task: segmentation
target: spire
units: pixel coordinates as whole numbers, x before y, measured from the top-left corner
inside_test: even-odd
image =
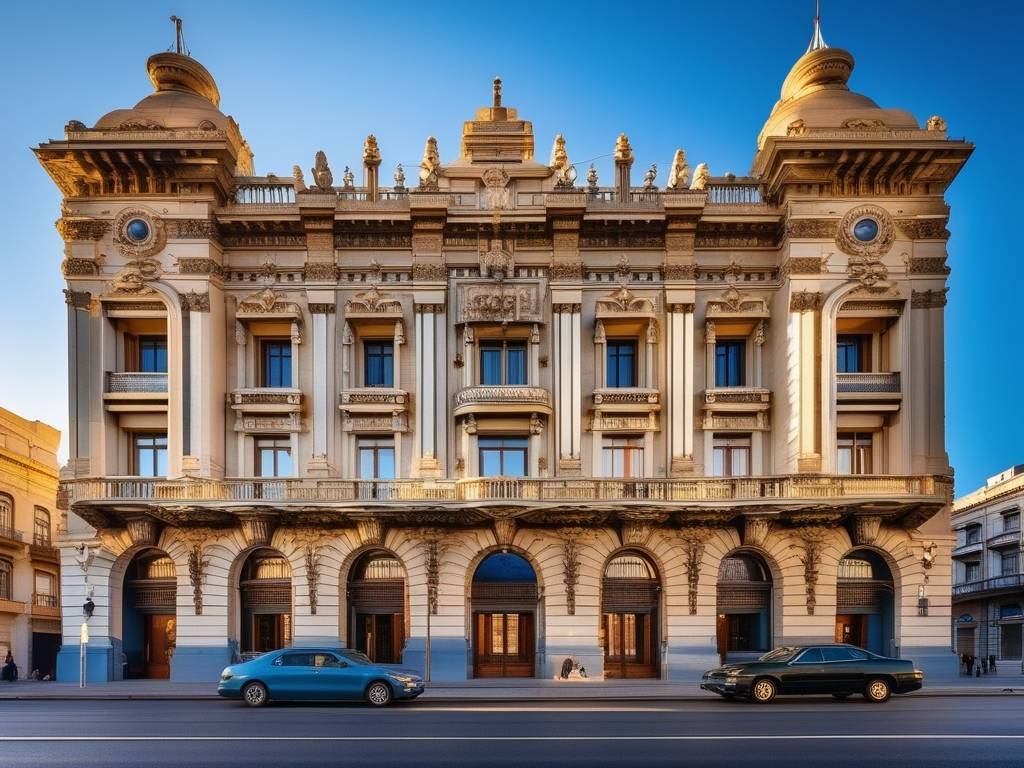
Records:
[[[500,77],[495,77],[493,81],[493,107],[498,108],[502,106],[502,82]]]
[[[816,0],[814,24],[812,37],[806,53],[829,47],[822,36],[820,21],[820,0]]]
[[[182,19],[173,14],[170,18],[175,27],[175,35],[174,52],[181,55],[190,56],[190,52],[185,43],[182,27],[183,23]]]

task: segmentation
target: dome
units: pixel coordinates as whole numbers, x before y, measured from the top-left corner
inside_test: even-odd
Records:
[[[850,91],[847,82],[854,68],[854,57],[848,52],[840,48],[812,47],[794,65],[783,84],[780,99],[775,105],[759,136],[758,147],[762,147],[767,137],[785,137],[803,129],[878,128],[901,129],[919,129],[917,121],[908,111],[897,109],[883,109],[868,97]]]
[[[114,110],[99,119],[94,127],[107,129],[130,128],[205,129],[227,129],[230,119],[219,110],[220,94],[213,77],[198,61],[182,54],[167,52],[153,55],[147,60],[147,71],[156,91],[130,109]]]

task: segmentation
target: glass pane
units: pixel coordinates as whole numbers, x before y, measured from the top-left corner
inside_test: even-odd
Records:
[[[260,447],[257,451],[257,474],[262,477],[274,477],[273,449]]]
[[[614,468],[614,449],[605,447],[602,453],[602,474],[606,477],[614,477],[613,466]]]
[[[856,474],[870,474],[872,470],[872,463],[871,446],[869,442],[867,445],[858,445],[857,450],[857,461]]]
[[[501,473],[501,453],[500,449],[484,449],[480,451],[482,476],[486,477],[499,476]]]
[[[506,384],[511,385],[524,385],[527,383],[526,372],[526,350],[522,347],[509,347],[507,351],[507,371]]]
[[[619,657],[621,654],[621,645],[620,641],[621,635],[621,614],[606,614],[606,623],[608,627],[607,634],[607,654],[611,657]]]
[[[733,447],[731,450],[731,476],[744,476],[749,475],[749,448]]]
[[[374,448],[359,448],[359,477],[362,479],[374,479]]]
[[[637,615],[629,613],[622,616],[624,624],[623,631],[623,655],[632,658],[636,657],[637,653],[636,632],[637,634]]]
[[[499,385],[502,383],[501,376],[501,350],[498,348],[481,348],[481,384],[490,385]]]
[[[396,477],[395,473],[394,448],[382,448],[377,450],[378,460],[377,477],[381,479],[393,479]]]
[[[506,654],[510,656],[518,656],[519,652],[519,647],[518,643],[519,637],[519,614],[506,614]]]
[[[853,473],[853,454],[852,447],[844,446],[838,447],[837,466],[837,473],[849,475]]]
[[[526,454],[525,450],[515,449],[506,449],[504,452],[504,465],[502,471],[503,475],[511,477],[522,477],[526,476]]]
[[[504,639],[504,614],[491,614],[491,652],[496,655],[500,655],[504,653],[505,648]]]
[[[276,476],[283,477],[291,477],[293,474],[292,459],[290,449],[277,449],[276,453],[277,465],[277,469]]]
[[[725,448],[713,448],[713,457],[712,476],[719,477],[725,476]]]

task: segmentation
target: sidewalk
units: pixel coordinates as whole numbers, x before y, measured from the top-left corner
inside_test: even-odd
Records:
[[[700,690],[697,682],[673,682],[650,680],[567,681],[520,679],[516,680],[479,680],[431,683],[418,701],[433,703],[535,701],[677,701],[715,698],[712,694]],[[0,684],[0,700],[50,699],[56,700],[93,699],[122,700],[198,700],[218,698],[215,683],[175,683],[157,680],[134,680],[106,683],[93,683],[83,689],[72,683],[25,681]],[[912,696],[975,696],[1024,695],[1024,674],[1000,674],[981,678],[960,677],[934,681]]]

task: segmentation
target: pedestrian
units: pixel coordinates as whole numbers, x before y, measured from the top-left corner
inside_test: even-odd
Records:
[[[983,674],[988,675],[988,660],[986,657],[982,657],[981,663],[982,669]]]
[[[18,680],[18,670],[10,650],[8,650],[0,676],[4,681],[11,682]]]
[[[992,674],[996,674],[996,659],[995,655],[989,655],[989,667]]]
[[[960,665],[960,671],[959,669],[961,675],[967,674],[968,669],[967,666],[968,662],[966,652],[960,654],[960,659],[959,657]]]
[[[981,663],[979,660],[976,664],[975,669],[975,676],[976,678],[980,678],[981,674]]]

